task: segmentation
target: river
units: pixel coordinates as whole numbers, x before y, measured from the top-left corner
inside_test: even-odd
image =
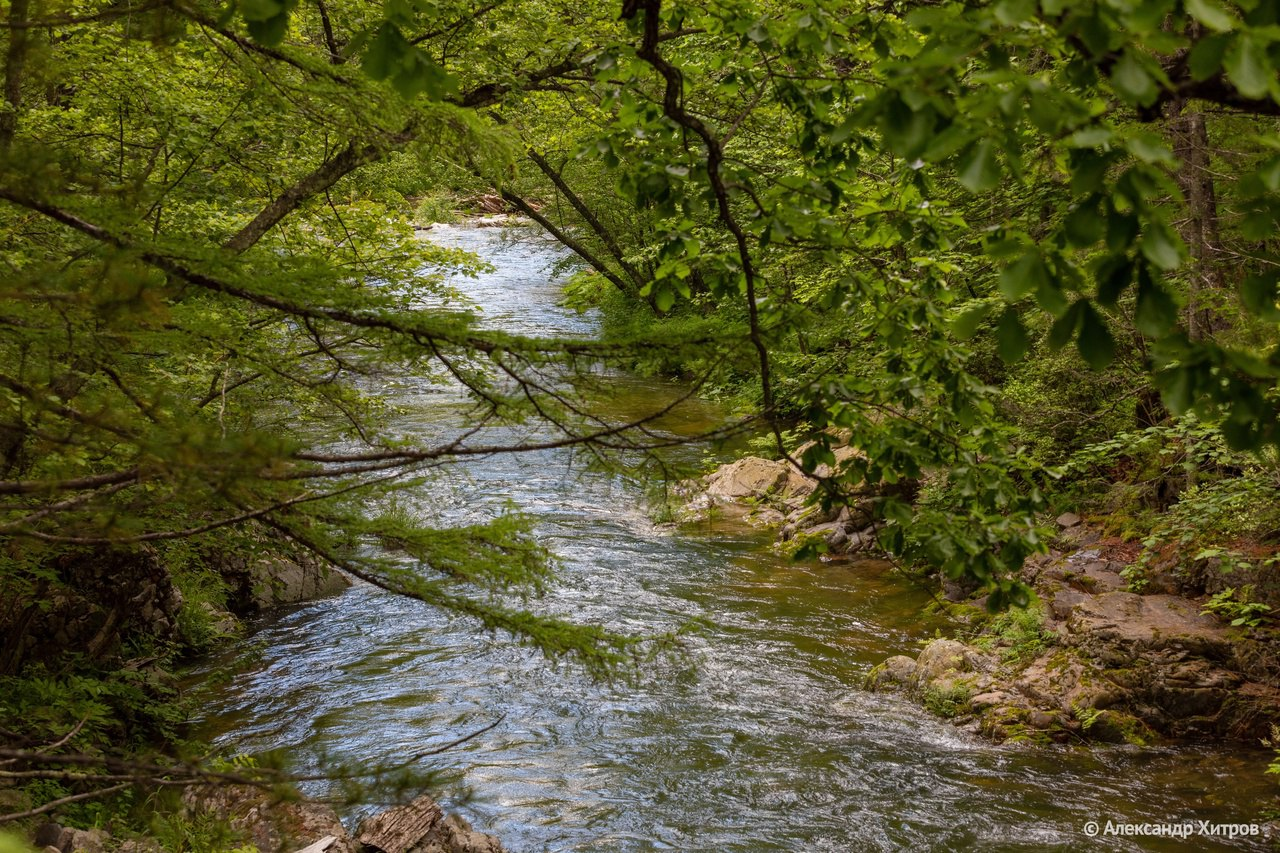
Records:
[[[943,625],[921,614],[929,597],[874,562],[856,565],[794,564],[771,552],[760,534],[724,527],[675,529],[651,523],[635,485],[585,467],[566,450],[469,460],[420,497],[420,511],[456,521],[486,515],[509,502],[536,518],[536,533],[561,561],[561,572],[536,609],[634,634],[673,631],[694,623],[683,660],[657,662],[629,683],[600,683],[571,664],[554,664],[508,637],[366,585],[258,621],[246,638],[198,669],[201,734],[236,752],[286,748],[296,770],[321,771],[339,761],[389,765],[501,718],[493,730],[429,760],[442,773],[436,798],[514,851],[642,851],[1081,850],[1091,845],[1085,822],[1250,822],[1275,799],[1262,751],[1187,746],[1155,748],[1035,748],[978,741],[900,698],[868,693],[859,687],[870,668],[892,654],[911,652]],[[560,308],[552,267],[561,250],[523,229],[436,226],[431,239],[477,252],[495,270],[453,283],[480,307],[485,324],[530,334],[591,335],[599,318]],[[401,403],[400,423],[407,432],[441,430],[462,416],[459,397],[445,389],[409,382],[386,389]],[[662,384],[617,376],[611,410],[633,413],[675,392]],[[1249,841],[1108,839],[1097,844],[1109,850],[1249,849]],[[711,406],[691,401],[661,425],[676,434],[706,428],[720,416]],[[378,807],[367,803],[347,810],[352,821]]]

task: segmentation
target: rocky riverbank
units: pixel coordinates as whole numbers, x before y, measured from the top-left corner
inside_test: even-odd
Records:
[[[477,832],[459,815],[447,815],[431,797],[425,795],[362,820],[354,834],[348,832],[331,806],[313,801],[282,799],[265,790],[246,786],[208,786],[188,788],[182,796],[186,818],[195,819],[211,816],[225,822],[261,853],[469,853],[505,853],[505,849],[495,836]],[[164,848],[151,838],[120,840],[103,831],[75,829],[50,821],[35,829],[34,840],[39,853],[161,853]]]
[[[1280,642],[1273,631],[1236,626],[1203,611],[1205,599],[1157,589],[1132,592],[1126,579],[1133,552],[1118,541],[1110,541],[1072,515],[1065,515],[1053,552],[1028,561],[1023,577],[1036,591],[1040,602],[1031,611],[986,618],[983,599],[948,590],[958,615],[975,623],[960,639],[935,639],[914,658],[895,655],[870,674],[869,684],[876,689],[903,691],[959,725],[992,738],[1061,742],[1080,739],[1144,744],[1162,738],[1235,740],[1259,744],[1280,721]]]
[[[1050,553],[1028,560],[1023,579],[1035,589],[1038,600],[1030,609],[991,616],[982,595],[940,582],[946,607],[956,618],[955,638],[935,639],[916,655],[891,656],[868,676],[871,689],[902,692],[964,728],[997,741],[1149,743],[1164,738],[1235,740],[1258,744],[1280,723],[1280,636],[1274,628],[1239,626],[1203,610],[1210,594],[1217,591],[1202,572],[1198,578],[1157,576],[1131,590],[1129,580],[1137,549],[1119,540],[1109,540],[1072,513],[1058,519],[1059,534]],[[780,542],[821,542],[827,559],[874,551],[876,526],[871,509],[876,496],[869,491],[824,510],[811,499],[819,483],[783,463],[748,456],[682,487],[686,519],[716,512],[777,529]],[[1248,578],[1254,589],[1275,590],[1276,577]],[[851,447],[837,449],[837,466],[858,455]]]

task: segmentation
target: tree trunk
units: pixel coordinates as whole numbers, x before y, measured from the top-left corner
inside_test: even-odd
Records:
[[[1180,103],[1172,107],[1168,128],[1175,154],[1180,162],[1176,178],[1186,203],[1186,215],[1178,225],[1181,236],[1189,248],[1187,325],[1190,338],[1198,340],[1220,329],[1221,324],[1214,307],[1225,286],[1220,254],[1219,222],[1215,186],[1211,171],[1209,142],[1204,114],[1197,111],[1184,111]]]
[[[9,147],[16,130],[18,115],[21,104],[21,88],[30,30],[26,27],[29,13],[29,0],[11,0],[10,11],[8,19],[9,29],[9,43],[5,64],[4,93],[5,107],[0,113],[0,149]]]

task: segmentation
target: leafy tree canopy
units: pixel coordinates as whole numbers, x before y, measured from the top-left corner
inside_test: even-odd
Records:
[[[498,520],[459,539],[368,510],[371,492],[467,455],[565,445],[634,452],[667,442],[640,426],[598,422],[556,380],[567,366],[677,347],[685,363],[755,375],[762,414],[779,439],[788,421],[803,420],[815,441],[796,462],[811,470],[833,460],[829,427],[847,430],[867,456],[827,482],[825,500],[856,484],[932,476],[935,487],[920,502],[883,501],[887,548],[991,586],[993,607],[1027,598],[1012,574],[1038,548],[1045,471],[1015,443],[974,349],[989,339],[1005,363],[1071,344],[1095,371],[1126,363],[1153,381],[1170,412],[1198,411],[1240,449],[1278,444],[1275,229],[1280,178],[1279,22],[1274,4],[1209,0],[824,3],[628,1],[621,6],[562,2],[68,2],[13,0],[5,33],[5,107],[0,120],[0,223],[6,247],[0,406],[0,453],[8,577],[36,584],[56,548],[137,546],[256,523],[360,576],[530,636],[554,652],[576,649],[605,670],[620,647],[469,594],[478,586],[538,580],[546,559],[516,520]],[[624,297],[655,312],[712,312],[724,322],[642,340],[551,341],[491,332],[464,314],[422,307],[421,295],[473,260],[413,238],[409,200],[439,187],[491,188],[546,226]],[[396,371],[461,383],[475,400],[474,426],[539,418],[556,436],[498,447],[473,428],[429,442],[379,429],[379,399],[365,379]],[[1221,218],[1207,219],[1202,182],[1187,177],[1208,136],[1235,135]],[[428,574],[368,545],[397,542]]]

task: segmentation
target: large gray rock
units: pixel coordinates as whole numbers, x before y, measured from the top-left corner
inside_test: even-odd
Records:
[[[1071,641],[1102,661],[1122,666],[1152,651],[1174,650],[1202,657],[1223,660],[1230,655],[1231,640],[1224,626],[1214,617],[1202,614],[1197,604],[1179,596],[1167,595],[1139,595],[1131,592],[1113,591],[1087,598],[1072,608],[1067,623]]]
[[[915,660],[905,655],[897,655],[889,658],[871,671],[867,678],[867,689],[882,691],[909,691],[915,688],[917,676],[917,664]]]
[[[989,668],[978,651],[958,641],[947,639],[938,639],[929,643],[922,651],[916,661],[916,682],[922,687],[943,679],[948,679],[961,674]]]
[[[206,557],[207,562],[227,581],[230,588],[228,604],[233,613],[250,614],[280,606],[298,603],[338,593],[351,584],[342,573],[331,568],[315,557],[307,554],[297,554],[292,556],[261,557],[253,559],[231,554],[211,554]]]
[[[69,829],[64,829],[58,846],[62,853],[105,853],[107,841],[110,836],[102,830],[96,829],[91,830]]]

